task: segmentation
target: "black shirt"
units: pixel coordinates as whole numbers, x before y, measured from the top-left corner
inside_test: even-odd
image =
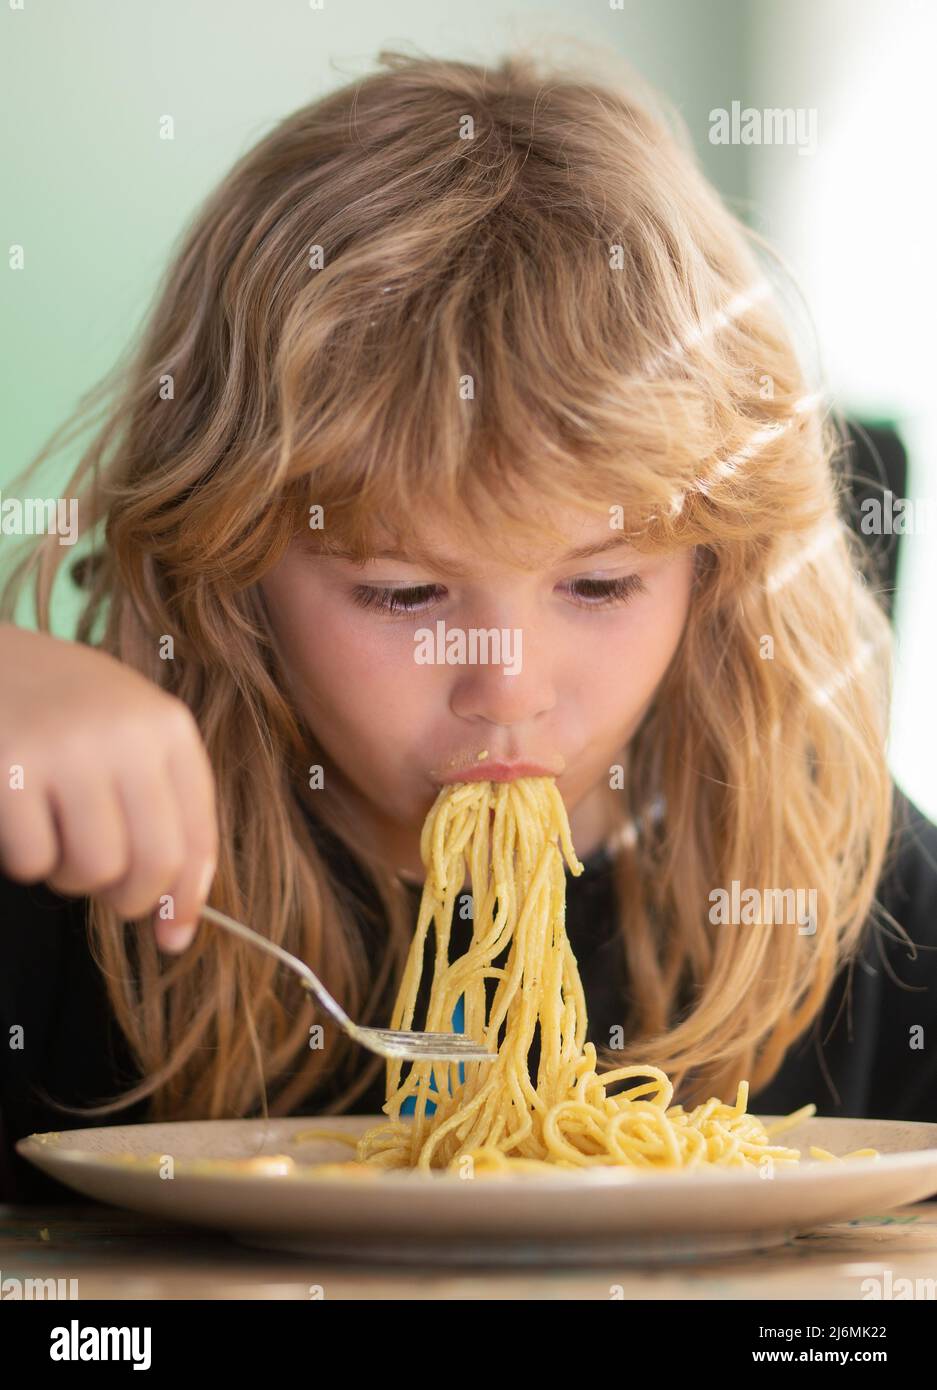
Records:
[[[749,1098],[752,1111],[784,1114],[814,1100],[819,1114],[937,1122],[937,829],[896,789],[894,838],[876,897],[916,944],[916,955],[892,929],[869,923],[858,952],[838,975],[815,1024],[788,1051],[774,1080]],[[0,875],[0,1201],[77,1201],[77,1196],[18,1157],[12,1147],[16,1139],[34,1132],[137,1122],[147,1118],[145,1101],[96,1120],[55,1109],[54,1099],[73,1105],[95,1104],[139,1079],[109,1006],[103,979],[90,954],[85,923],[87,899],[62,897],[43,885],[23,886]],[[613,858],[605,847],[588,858],[578,879],[567,873],[567,930],[582,978],[588,1010],[588,1039],[607,1045],[611,1026],[622,1023],[628,991],[615,904]],[[319,827],[313,827],[320,843],[346,883],[353,879],[359,893],[364,882],[354,860]],[[379,1114],[384,1100],[383,1068],[348,1113]],[[457,914],[453,922],[451,957],[467,949],[472,925]],[[330,1098],[327,1084],[295,1113],[316,1114]],[[412,884],[414,920],[421,890]]]

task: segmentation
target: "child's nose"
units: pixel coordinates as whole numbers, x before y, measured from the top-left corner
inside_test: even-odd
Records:
[[[454,674],[450,704],[453,712],[461,718],[483,719],[495,725],[515,725],[534,720],[554,709],[556,704],[556,687],[550,661],[545,654],[525,653],[522,646],[505,661],[463,665]]]

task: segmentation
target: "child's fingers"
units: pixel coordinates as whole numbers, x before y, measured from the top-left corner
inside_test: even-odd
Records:
[[[197,722],[187,705],[108,653],[77,643],[0,624],[0,769],[9,769],[10,785],[0,796],[0,862],[5,872],[29,882],[44,878],[55,891],[99,897],[124,918],[138,919],[164,908],[169,924],[194,917],[204,901],[206,868],[217,861],[217,834],[213,776]],[[18,782],[12,773],[25,769],[26,782]]]
[[[127,871],[129,860],[128,838],[115,788],[90,759],[87,763],[77,762],[72,758],[57,772],[55,783],[46,791],[58,834],[58,862],[47,876],[48,884],[57,892],[74,895],[87,894],[119,880]]]
[[[180,811],[165,761],[150,763],[137,762],[118,779],[118,790],[130,843],[130,867],[124,878],[100,895],[124,918],[140,918],[160,908],[160,898],[168,894],[184,863],[186,852],[183,836]]]
[[[172,889],[175,913],[173,925],[157,920],[157,943],[166,950],[184,949],[193,937],[214,876],[218,850],[214,779],[207,755],[201,745],[194,747],[176,747],[170,752],[169,767],[180,811],[186,848],[186,862]]]
[[[51,806],[46,791],[40,788],[30,789],[25,788],[7,790],[0,798],[0,869],[13,880],[29,884],[45,879],[55,868],[59,861],[59,842]]]

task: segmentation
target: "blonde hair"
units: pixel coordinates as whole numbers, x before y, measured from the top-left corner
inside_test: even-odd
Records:
[[[653,552],[695,546],[694,596],[682,641],[646,717],[621,757],[625,788],[610,795],[624,833],[615,873],[631,996],[623,1049],[599,1052],[604,1063],[650,1062],[672,1074],[681,1101],[767,1084],[789,1046],[816,1018],[839,966],[855,951],[887,853],[893,791],[885,756],[890,679],[890,626],[864,575],[869,561],[841,518],[845,493],[836,428],[812,390],[766,274],[771,249],[727,210],[698,170],[679,118],[645,98],[516,55],[491,68],[382,52],[379,70],[290,115],[235,164],[185,232],[132,357],[80,403],[79,421],[99,405],[96,432],[70,481],[94,540],[77,640],[94,641],[185,701],[196,717],[216,775],[221,850],[211,900],[308,961],[352,1014],[368,1022],[400,974],[414,921],[406,889],[359,833],[337,788],[307,792],[308,764],[327,760],[291,705],[258,582],[307,522],[310,502],[324,506],[322,541],[367,556],[376,529],[409,536],[408,519],[432,511],[478,527],[480,544],[506,529],[544,533],[529,494],[625,519],[632,542]],[[96,1114],[147,1096],[154,1119],[245,1115],[261,1104],[284,1115],[322,1084],[325,1053],[307,1046],[316,1014],[306,997],[277,989],[277,964],[204,925],[182,956],[162,958],[150,932],[127,932],[114,912],[92,899],[88,930],[114,1009],[145,1080]],[[775,927],[711,926],[707,908],[712,886],[742,882],[817,889],[816,935]],[[387,927],[379,971],[338,876],[311,834],[302,802],[370,873]],[[17,566],[3,593],[3,614],[32,579],[38,626],[48,631],[50,590],[63,552],[50,535]],[[349,1084],[330,1108],[349,1106],[383,1064],[351,1055],[340,1037],[327,1056]],[[175,637],[175,660],[159,660],[161,635]],[[71,438],[62,428],[35,462]],[[659,796],[667,810],[656,820],[643,812]]]

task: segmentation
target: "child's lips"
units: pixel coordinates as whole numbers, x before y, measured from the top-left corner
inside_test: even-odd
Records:
[[[433,774],[434,780],[443,786],[457,782],[479,781],[486,780],[497,782],[504,782],[523,777],[559,776],[562,769],[554,764],[518,760],[509,762],[477,762],[471,766]]]

